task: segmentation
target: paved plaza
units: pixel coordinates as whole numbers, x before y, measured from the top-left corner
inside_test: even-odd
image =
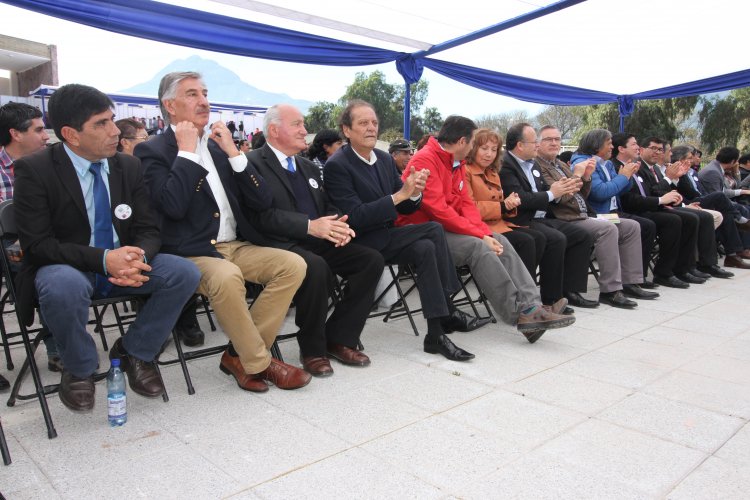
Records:
[[[72,414],[54,394],[48,399],[59,437],[48,440],[39,406],[34,400],[6,408],[7,393],[0,394],[0,414],[14,463],[0,469],[0,491],[7,499],[202,498],[262,499],[459,498],[655,498],[688,499],[747,498],[750,485],[750,334],[749,308],[750,271],[735,270],[736,278],[692,285],[688,291],[659,288],[661,299],[641,302],[634,312],[604,306],[591,310],[577,308],[575,326],[549,332],[534,346],[506,325],[489,325],[474,333],[451,335],[456,343],[477,355],[473,362],[459,363],[421,352],[422,337],[414,337],[406,318],[393,321],[369,320],[362,339],[373,365],[360,370],[333,362],[334,377],[314,380],[302,390],[284,391],[273,387],[265,395],[244,392],[218,369],[218,355],[189,363],[197,394],[189,396],[178,365],[162,369],[171,401],[149,400],[129,392],[127,425],[114,429],[107,426],[105,383],[97,383],[97,404],[92,414]],[[47,371],[43,346],[36,355],[45,384],[57,382],[60,376]],[[295,340],[280,345],[286,361],[300,364]],[[208,343],[226,342],[222,332],[208,333]],[[295,331],[291,315],[287,317],[284,333]],[[16,347],[13,357],[20,366],[23,352]],[[592,278],[587,297],[599,293]],[[99,351],[103,367],[108,366],[107,353]],[[3,362],[0,372],[13,381]]]

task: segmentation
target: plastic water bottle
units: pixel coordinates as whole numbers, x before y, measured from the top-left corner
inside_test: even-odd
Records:
[[[120,368],[120,359],[116,358],[111,360],[111,367],[107,376],[108,422],[111,427],[122,426],[127,420],[127,409],[126,394],[125,377]]]

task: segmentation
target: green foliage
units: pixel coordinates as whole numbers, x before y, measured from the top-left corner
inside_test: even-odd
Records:
[[[333,103],[321,101],[311,106],[305,119],[305,126],[310,133],[316,133],[321,130],[328,128],[337,129],[337,121],[342,109],[341,107]]]
[[[363,72],[356,73],[353,83],[347,87],[346,91],[336,104],[328,102],[318,102],[310,108],[305,119],[305,126],[310,133],[315,133],[324,128],[335,128],[340,114],[348,102],[353,99],[362,99],[373,105],[380,121],[380,139],[385,140],[386,134],[394,139],[403,137],[403,124],[405,85],[388,84],[382,71],[374,71],[368,75]],[[423,116],[419,114],[428,96],[429,84],[426,80],[421,80],[410,88],[411,93],[410,106],[411,117],[410,126],[412,140],[418,140],[423,134],[437,131],[442,124],[442,117],[436,108],[427,108]]]
[[[724,146],[733,145],[739,148],[747,147],[750,141],[750,88],[734,89],[725,97],[701,98],[703,107],[699,115],[700,122],[703,128],[701,139],[708,153],[714,152]]]

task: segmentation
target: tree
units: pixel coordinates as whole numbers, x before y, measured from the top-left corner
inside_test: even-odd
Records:
[[[557,128],[560,132],[563,140],[568,139],[579,129],[583,121],[584,107],[578,106],[563,106],[551,105],[544,108],[535,118],[536,123],[540,126],[551,125]]]
[[[362,99],[373,105],[380,121],[379,130],[383,141],[386,137],[399,138],[403,137],[404,103],[405,85],[396,85],[388,83],[383,72],[375,71],[367,75],[362,72],[356,73],[354,82],[346,89],[345,93],[339,100],[339,106],[344,107],[351,99]],[[424,134],[424,130],[438,128],[435,124],[436,120],[443,122],[438,111],[434,108],[429,108],[424,112],[429,114],[429,120],[425,120],[419,113],[426,100],[429,89],[429,82],[421,79],[418,83],[411,85],[410,108],[410,140],[417,140]]]
[[[321,101],[316,103],[308,109],[308,113],[305,117],[305,126],[309,133],[316,133],[327,128],[337,128],[337,121],[341,111],[341,107],[333,103]]]
[[[702,126],[701,140],[708,152],[713,152],[724,146],[731,145],[742,148],[750,144],[750,118],[748,114],[750,110],[750,88],[734,89],[725,97],[714,96],[701,98],[702,109],[699,114],[699,119]]]
[[[505,137],[509,128],[514,124],[524,122],[531,123],[533,120],[526,110],[516,110],[510,112],[484,115],[476,119],[475,122],[478,127],[491,129],[498,133],[501,137]]]

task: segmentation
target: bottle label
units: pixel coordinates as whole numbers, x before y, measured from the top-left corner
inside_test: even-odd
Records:
[[[126,415],[126,394],[116,394],[114,395],[108,395],[108,417],[120,417]]]

